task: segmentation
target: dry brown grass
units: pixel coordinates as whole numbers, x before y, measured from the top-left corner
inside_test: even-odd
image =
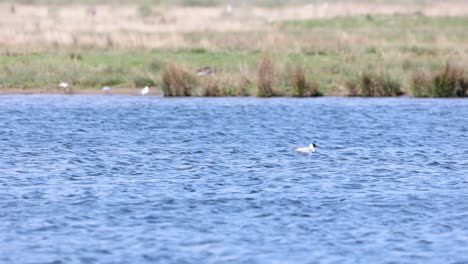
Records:
[[[417,97],[430,97],[431,95],[431,80],[429,74],[423,71],[419,70],[413,74],[411,81],[411,92],[412,96]]]
[[[293,40],[283,37],[275,31],[276,26],[274,22],[289,20],[295,20],[369,14],[408,14],[417,11],[424,14],[437,16],[446,15],[468,15],[468,1],[434,1],[427,5],[421,5],[414,1],[410,3],[372,3],[368,1],[336,1],[328,3],[320,3],[297,6],[289,6],[274,8],[265,8],[250,6],[235,6],[233,14],[226,18],[224,7],[183,7],[171,5],[146,7],[135,5],[94,5],[90,13],[90,6],[84,5],[28,5],[16,4],[13,13],[10,4],[0,4],[0,47],[51,47],[150,48],[172,48],[191,47],[195,44],[204,46],[215,47],[222,43],[227,46],[234,45],[251,48],[253,41],[249,38],[232,37],[228,34],[221,37],[230,41],[207,39],[195,43],[185,34],[195,32],[274,32],[260,37],[265,42],[272,40],[295,45]]]
[[[199,76],[200,88],[203,96],[213,97],[232,96],[249,96],[253,95],[252,89],[253,85],[249,79],[248,79],[242,74],[237,73],[220,71],[215,71],[217,72],[204,76]]]
[[[276,66],[272,58],[268,54],[264,54],[261,58],[258,64],[257,73],[257,96],[262,97],[271,97],[277,95],[277,87],[278,79],[278,71]]]
[[[195,75],[189,70],[183,66],[171,63],[169,64],[163,69],[161,78],[162,80],[162,88],[164,96],[193,96],[197,95],[196,93],[197,83],[197,79]]]
[[[307,73],[306,67],[303,63],[299,63],[292,66],[289,72],[288,77],[289,86],[291,89],[291,95],[297,97],[309,97],[320,96],[321,94],[318,89],[318,84],[311,83],[306,79]]]
[[[401,83],[387,74],[373,73],[369,72],[365,72],[356,80],[347,82],[346,86],[348,90],[348,96],[378,97],[400,96],[405,93],[401,90]]]
[[[444,69],[438,73],[433,77],[433,97],[465,97],[468,89],[468,78],[465,72],[464,68],[454,65],[447,63]]]
[[[411,90],[413,96],[418,97],[463,97],[467,96],[468,88],[468,77],[464,68],[448,63],[442,69],[432,74],[432,76],[423,72],[416,72],[413,76]]]
[[[212,74],[201,78],[205,79],[202,81],[203,91],[203,95],[209,97],[220,97],[225,96],[224,89],[224,84],[220,76],[216,74]]]

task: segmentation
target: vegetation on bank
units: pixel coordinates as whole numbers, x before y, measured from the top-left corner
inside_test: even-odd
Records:
[[[237,76],[237,79],[233,79],[232,75],[219,71],[215,71],[207,73],[200,72],[196,74],[186,66],[172,63],[165,66],[161,74],[161,86],[164,96],[206,96],[210,97],[229,96],[257,96],[262,97],[285,96],[308,97],[319,96],[323,95],[319,92],[317,85],[311,85],[307,79],[306,74],[306,67],[302,64],[296,64],[290,68],[286,76],[287,79],[282,79],[281,75],[277,68],[276,64],[270,56],[265,55],[260,58],[258,63],[256,76],[250,77],[241,74]]]
[[[450,64],[446,64],[446,66],[435,73],[431,75],[420,72],[415,73],[413,76],[411,90],[413,96],[418,97],[463,97],[468,96],[468,77],[465,70],[463,68]]]
[[[255,32],[191,32],[179,34],[186,46],[136,49],[118,47],[119,39],[112,39],[113,46],[103,48],[87,47],[73,44],[54,48],[40,47],[4,48],[0,53],[0,88],[56,88],[59,82],[69,82],[76,90],[88,88],[100,88],[104,86],[134,88],[149,86],[160,88],[167,96],[314,96],[326,95],[373,96],[462,97],[467,95],[468,44],[467,17],[429,17],[417,14],[407,15],[359,16],[272,23],[270,30]],[[197,70],[208,66],[214,71],[205,75],[197,75]]]
[[[11,88],[56,88],[57,84],[62,81],[69,82],[74,88],[81,89],[106,86],[119,87],[138,87],[150,86],[160,88],[165,96],[207,96],[211,97],[226,96],[248,96],[271,97],[277,96],[310,97],[329,95],[313,75],[310,75],[310,66],[303,62],[296,62],[292,60],[281,61],[278,57],[267,54],[254,54],[246,55],[250,60],[254,60],[254,64],[242,64],[233,57],[231,62],[239,67],[229,67],[220,61],[217,67],[209,68],[211,72],[204,74],[197,74],[197,69],[187,64],[155,59],[149,61],[128,55],[119,58],[129,58],[125,63],[109,57],[104,57],[99,52],[96,61],[90,60],[86,65],[79,62],[86,59],[86,55],[71,54],[69,58],[72,62],[65,66],[52,62],[42,63],[42,59],[35,61],[31,58],[41,58],[45,54],[38,54],[26,56],[21,54],[9,55],[10,59],[24,61],[13,67],[3,65],[0,69],[0,86]],[[429,71],[410,71],[406,73],[411,77],[408,88],[404,86],[403,80],[377,69],[347,75],[341,82],[346,91],[338,95],[348,96],[377,97],[411,96],[418,97],[463,97],[468,96],[468,72],[461,66],[447,63],[435,70]],[[140,65],[144,69],[136,70],[130,65]],[[107,61],[109,65],[103,66],[97,62]],[[188,57],[194,55],[189,53]]]
[[[255,95],[259,97],[289,96],[296,97],[315,97],[323,95],[318,84],[309,82],[307,78],[307,70],[304,64],[299,63],[288,67],[285,76],[279,72],[275,63],[269,56],[262,56],[258,63],[255,88],[257,92],[252,92],[252,82],[245,82],[245,85],[236,87],[237,93],[226,93],[223,87],[229,87],[229,81],[225,81],[218,73],[197,82],[196,76],[191,74],[182,67],[174,65],[168,66],[171,72],[178,72],[179,78],[165,78],[168,71],[164,70],[162,79],[171,81],[163,81],[163,92],[165,96],[248,96]],[[344,82],[348,93],[342,95],[365,97],[397,97],[402,95],[417,97],[468,97],[468,76],[463,68],[448,63],[439,70],[429,74],[414,73],[410,90],[405,92],[402,88],[402,82],[387,74],[367,72],[361,73],[355,79]],[[182,86],[184,89],[176,89]],[[185,92],[189,86],[189,92]],[[167,87],[176,88],[171,90]],[[203,92],[193,92],[198,90]]]
[[[59,82],[69,82],[76,90],[88,88],[100,88],[104,86],[119,87],[138,87],[150,86],[160,88],[165,96],[256,96],[265,97],[280,96],[309,97],[325,95],[336,95],[374,97],[391,96],[438,97],[468,97],[468,73],[463,66],[448,63],[439,65],[438,68],[422,70],[418,68],[409,70],[402,76],[393,75],[389,72],[383,72],[381,68],[360,70],[337,76],[340,83],[334,85],[342,85],[345,89],[339,93],[331,93],[326,83],[320,82],[320,77],[312,73],[316,66],[323,69],[323,65],[313,65],[307,60],[297,60],[295,54],[285,59],[278,55],[271,55],[256,53],[218,53],[186,51],[166,52],[161,51],[137,52],[115,51],[84,51],[80,53],[46,53],[28,54],[16,53],[4,54],[0,67],[0,87],[11,88],[56,88]],[[197,66],[212,65],[213,70],[210,74],[197,76]],[[405,77],[410,79],[405,83]]]
[[[405,93],[401,90],[401,83],[397,79],[393,79],[391,76],[366,72],[360,75],[356,80],[349,81],[345,84],[348,90],[348,96],[378,97],[387,97],[400,96]]]

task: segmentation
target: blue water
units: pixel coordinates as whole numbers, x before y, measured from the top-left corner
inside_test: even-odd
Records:
[[[468,100],[323,98],[317,99],[167,99],[155,97],[83,96],[0,96],[0,263],[468,263]],[[317,152],[311,155],[295,153],[293,147],[306,146],[311,142],[317,145]]]

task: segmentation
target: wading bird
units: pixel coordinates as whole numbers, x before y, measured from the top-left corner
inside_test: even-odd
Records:
[[[58,86],[64,89],[65,94],[74,94],[74,92],[73,88],[68,85],[68,83],[62,82],[61,81]]]
[[[145,86],[140,92],[141,95],[145,95],[149,93],[149,87],[147,86]]]
[[[107,94],[111,94],[112,90],[110,87],[106,86],[105,85],[102,89],[103,93],[109,95]]]

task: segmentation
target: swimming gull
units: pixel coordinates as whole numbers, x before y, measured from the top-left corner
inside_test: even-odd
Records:
[[[295,151],[303,153],[311,153],[315,152],[315,148],[316,146],[315,144],[311,144],[307,147],[304,147],[296,148]]]

